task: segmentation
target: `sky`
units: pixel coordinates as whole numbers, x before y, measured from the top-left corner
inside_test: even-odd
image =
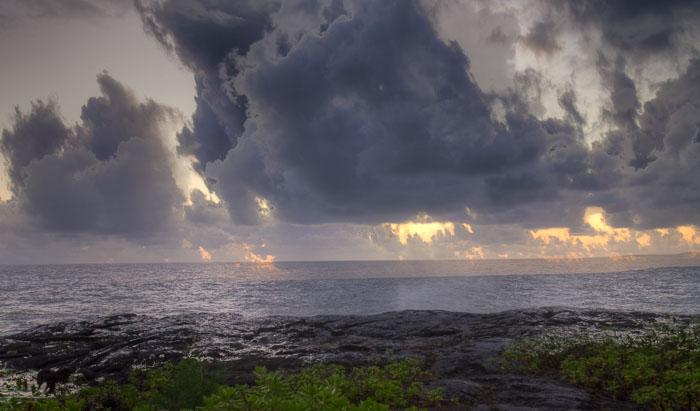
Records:
[[[273,0],[6,0],[0,4],[0,257],[2,263],[58,263],[246,261],[263,265],[285,260],[569,258],[649,254],[698,253],[700,245],[700,1],[508,0]]]

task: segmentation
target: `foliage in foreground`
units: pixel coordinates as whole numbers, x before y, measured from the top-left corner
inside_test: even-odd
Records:
[[[398,407],[417,411],[416,406],[436,406],[443,402],[440,390],[426,391],[422,382],[431,377],[418,360],[407,359],[349,369],[336,365],[315,365],[305,368],[300,373],[285,375],[259,367],[255,369],[256,384],[228,386],[220,383],[222,376],[212,372],[208,364],[192,360],[183,360],[178,365],[168,364],[161,368],[147,371],[133,371],[125,385],[110,382],[98,387],[90,387],[71,394],[63,393],[51,398],[13,398],[0,401],[0,410],[123,410],[178,410],[183,409],[224,410],[387,410]]]
[[[505,368],[519,372],[561,376],[564,380],[596,392],[603,392],[620,399],[633,401],[647,409],[662,410],[700,410],[700,324],[674,324],[646,331],[640,335],[627,334],[598,336],[580,335],[566,337],[542,336],[518,342],[504,352]]]

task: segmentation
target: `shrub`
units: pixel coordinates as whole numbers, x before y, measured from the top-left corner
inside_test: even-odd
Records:
[[[645,408],[662,410],[673,409],[700,410],[700,324],[671,324],[648,330],[639,335],[629,334],[610,334],[601,336],[579,335],[566,337],[542,336],[524,340],[515,344],[504,351],[505,369],[524,373],[535,373],[547,375],[557,375],[569,382],[596,392],[604,392],[619,399],[632,400]]]
[[[444,402],[439,389],[430,391],[423,390],[423,382],[431,377],[418,360],[406,359],[401,361],[393,360],[347,369],[341,366],[319,364],[308,366],[297,373],[287,374],[272,372],[262,367],[256,368],[254,374],[257,382],[253,385],[223,385],[220,374],[215,373],[209,364],[192,360],[184,360],[177,364],[167,364],[160,368],[146,371],[136,370],[131,373],[127,383],[120,384],[109,382],[97,387],[88,387],[74,393],[60,393],[51,398],[11,398],[0,402],[0,410],[143,410],[171,410],[188,409],[211,410],[369,410],[376,411],[403,408],[416,411],[416,406],[438,406]]]

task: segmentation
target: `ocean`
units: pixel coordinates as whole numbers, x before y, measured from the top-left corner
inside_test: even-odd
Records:
[[[696,253],[671,256],[648,256],[562,260],[471,260],[307,262],[282,262],[270,264],[238,263],[196,263],[0,266],[0,335],[6,335],[41,324],[60,321],[88,320],[107,315],[127,313],[145,314],[158,317],[191,313],[237,313],[246,316],[286,315],[307,316],[322,314],[371,314],[408,309],[425,309],[483,313],[547,306],[648,311],[683,314],[700,314],[700,257]]]

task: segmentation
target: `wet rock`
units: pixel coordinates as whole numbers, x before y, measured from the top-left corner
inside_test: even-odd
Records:
[[[430,382],[425,385],[425,390],[432,390],[438,388],[442,388],[442,396],[446,399],[457,398],[461,404],[469,404],[475,401],[475,400],[484,389],[483,385],[474,381],[462,379],[441,379]]]
[[[22,370],[37,370],[42,381],[53,386],[66,380],[71,373],[78,382],[100,381],[106,379],[124,380],[133,366],[153,366],[188,356],[225,363],[232,383],[250,383],[254,381],[252,371],[257,364],[273,369],[297,370],[306,364],[320,361],[352,366],[364,364],[387,356],[416,358],[424,361],[435,379],[427,387],[443,386],[445,398],[458,398],[462,408],[497,410],[630,409],[632,405],[605,398],[594,398],[587,392],[553,379],[506,374],[501,369],[501,353],[507,345],[522,338],[544,332],[563,334],[583,331],[595,332],[611,327],[634,330],[658,322],[669,321],[671,317],[660,314],[548,307],[539,309],[517,310],[491,314],[474,314],[439,311],[400,311],[368,316],[319,316],[306,318],[284,317],[247,318],[233,314],[190,314],[172,317],[156,318],[129,314],[109,317],[89,322],[59,323],[36,327],[17,334],[0,338],[0,359],[6,367]],[[694,317],[677,317],[687,321]]]

